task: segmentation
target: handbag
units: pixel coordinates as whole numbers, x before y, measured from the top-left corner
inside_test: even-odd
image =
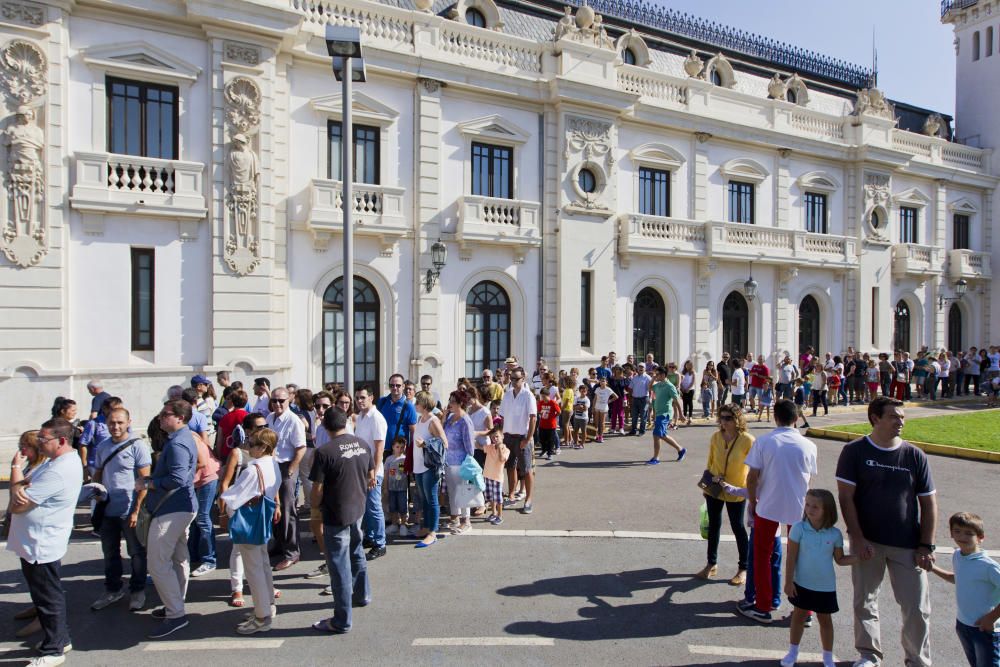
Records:
[[[177,487],[168,491],[151,512],[145,503],[140,508],[137,517],[136,529],[135,527],[137,539],[143,547],[148,547],[148,536],[151,523],[156,513],[173,494],[180,490],[181,487]]]
[[[474,484],[479,491],[485,491],[486,487],[482,468],[472,455],[467,455],[460,468],[460,477],[465,481]]]
[[[450,499],[452,506],[463,509],[481,507],[485,505],[484,495],[474,482],[470,481],[462,480],[455,487],[455,497]]]
[[[103,521],[110,498],[109,497],[95,503],[91,515],[91,523],[94,530],[99,532]],[[125,449],[138,440],[137,438],[128,441],[120,446],[98,467],[98,471],[102,473],[106,465],[114,458]]]
[[[254,464],[258,480],[259,495],[236,509],[229,521],[229,533],[233,544],[264,545],[270,540],[272,532],[272,521],[275,513],[276,503],[274,499],[266,496],[262,471],[259,465]]]
[[[704,494],[712,497],[718,499],[725,493],[724,489],[720,483],[713,480],[715,476],[710,470],[705,469],[697,484]],[[723,468],[723,472],[720,478],[725,480],[725,472],[728,468],[728,460],[731,453],[735,446],[735,438],[733,442],[727,449],[727,453]]]

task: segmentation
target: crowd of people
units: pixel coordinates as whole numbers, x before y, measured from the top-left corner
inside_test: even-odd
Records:
[[[951,531],[968,566],[956,556],[954,575],[933,565],[936,507],[929,467],[924,453],[900,440],[904,399],[979,393],[1000,386],[1000,352],[995,348],[967,353],[868,355],[850,350],[819,360],[810,348],[795,362],[787,354],[772,373],[763,355],[708,361],[698,378],[693,362],[658,364],[651,354],[638,363],[631,355],[620,363],[612,351],[584,375],[575,367],[552,372],[542,359],[530,375],[515,358],[477,378],[460,378],[442,402],[429,375],[414,383],[396,372],[380,397],[368,385],[349,390],[332,382],[317,392],[256,377],[249,388],[220,371],[217,389],[205,375],[194,375],[189,387],[173,386],[141,438],[123,399],[109,395],[97,380],[89,383],[90,411],[83,419],[73,399],[56,398],[49,421],[23,435],[12,465],[8,548],[18,554],[34,605],[18,615],[29,622],[18,636],[43,632],[35,665],[60,665],[71,646],[60,573],[79,502],[88,503],[104,557],[105,591],[91,606],[95,612],[125,600],[133,612],[146,608],[147,572],[160,599],[149,638],[160,639],[187,627],[185,600],[189,580],[217,569],[216,527],[228,528],[234,544],[229,556],[230,607],[244,607],[244,582],[249,585],[254,607],[234,630],[243,636],[268,631],[277,609],[273,574],[296,566],[302,557],[300,519],[307,520],[322,557],[304,576],[330,579],[322,594],[333,595],[333,614],[314,623],[314,630],[341,635],[351,629],[353,608],[371,603],[367,565],[385,555],[389,543],[427,549],[447,535],[463,535],[476,525],[498,527],[513,508],[525,515],[534,512],[535,462],[615,436],[652,434],[653,456],[645,463],[657,466],[664,443],[686,460],[675,430],[693,423],[695,392],[700,388],[703,418],[717,422],[701,482],[707,518],[707,564],[696,577],[716,577],[723,509],[736,540],[739,562],[729,584],[746,588],[737,611],[756,622],[769,623],[783,590],[794,607],[790,647],[782,665],[795,664],[803,627],[819,621],[825,664],[832,664],[832,613],[837,611],[833,563],[853,567],[855,636],[861,667],[878,665],[882,659],[875,602],[886,568],[904,618],[903,645],[909,665],[930,665],[926,571],[958,582],[960,635],[972,662],[987,635],[994,643],[989,664],[1000,664],[1000,633],[986,634],[986,618],[1000,619],[1000,567],[981,554],[982,521],[970,514],[952,518]],[[832,492],[808,488],[816,469],[816,447],[795,429],[807,410],[839,404],[867,403],[873,434],[844,447],[837,470],[839,504],[850,540],[849,554],[837,527],[837,503]],[[746,425],[752,418],[774,420],[777,429],[755,440]],[[962,579],[974,571],[990,585],[973,596]],[[785,587],[781,588],[781,524],[787,528]],[[128,585],[123,582],[122,539],[130,561]]]

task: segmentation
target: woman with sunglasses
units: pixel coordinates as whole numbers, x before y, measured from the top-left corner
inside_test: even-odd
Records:
[[[38,446],[38,430],[30,430],[21,434],[18,445],[18,451],[13,462],[16,463],[19,456],[23,458],[22,471],[25,483],[29,481],[31,473],[48,459],[41,453]],[[15,620],[23,620],[32,619],[29,624],[19,629],[14,635],[19,639],[41,631],[41,624],[37,616],[37,609],[32,605],[13,615]],[[11,519],[10,502],[5,513],[2,537],[6,540],[10,527]],[[73,401],[74,410],[76,405]]]
[[[745,487],[748,471],[745,461],[754,441],[754,437],[748,433],[745,420],[741,409],[731,403],[720,407],[718,411],[719,430],[712,435],[706,468],[715,480],[739,488]],[[710,492],[711,487],[703,493],[709,516],[707,555],[707,565],[695,575],[702,579],[712,579],[717,573],[718,548],[722,521],[722,509],[726,508],[731,529],[737,542],[738,556],[738,571],[729,581],[730,585],[739,586],[745,584],[748,552],[748,537],[744,522],[745,499],[722,491],[715,494]]]

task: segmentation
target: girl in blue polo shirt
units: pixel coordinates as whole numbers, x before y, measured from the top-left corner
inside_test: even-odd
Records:
[[[803,520],[792,526],[788,537],[785,593],[794,607],[791,618],[789,651],[780,662],[782,667],[792,667],[796,662],[806,619],[810,613],[815,613],[819,623],[824,667],[834,667],[833,647],[834,635],[831,615],[839,610],[836,594],[836,580],[833,564],[850,565],[857,561],[857,556],[845,556],[843,550],[843,534],[835,527],[838,517],[835,498],[829,490],[811,489],[806,494]]]

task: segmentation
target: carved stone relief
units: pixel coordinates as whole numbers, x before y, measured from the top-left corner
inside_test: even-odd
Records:
[[[31,3],[17,2],[10,0],[0,3],[0,16],[6,21],[35,27],[42,26],[45,22],[45,11],[44,7]]]
[[[256,46],[239,42],[227,41],[224,44],[224,59],[230,62],[239,63],[251,66],[257,66],[261,61],[260,49]]]
[[[940,137],[945,126],[943,118],[938,114],[935,113],[928,116],[922,128],[923,134],[934,137]]]
[[[685,71],[690,78],[699,78],[704,69],[704,63],[695,50],[692,50],[688,56],[686,57],[683,65]]]
[[[772,99],[784,100],[787,92],[787,86],[786,82],[782,80],[780,74],[776,73],[774,75],[768,84],[768,96]]]
[[[591,7],[584,5],[579,7],[574,17],[572,8],[568,6],[564,7],[564,15],[560,19],[554,30],[554,41],[566,39],[606,49],[614,50],[615,44],[603,26],[603,17],[595,13]]]
[[[615,143],[615,129],[612,123],[588,118],[570,117],[567,124],[568,129],[564,157],[570,167],[570,184],[576,198],[569,205],[588,210],[603,211],[611,208],[608,201],[611,197],[614,183],[613,172],[615,161],[613,150]],[[589,192],[584,191],[579,184],[580,174],[584,170],[589,170],[594,177],[595,182],[593,191]],[[575,157],[575,165],[571,162]]]
[[[8,106],[14,107],[14,113],[7,118],[1,139],[7,150],[6,161],[2,166],[8,201],[5,205],[0,249],[8,260],[22,268],[38,264],[47,253],[47,231],[44,201],[45,171],[43,158],[45,143],[45,133],[37,119],[39,110],[44,108],[40,98],[45,92],[47,81],[47,60],[38,46],[25,40],[13,40],[0,51],[0,75],[8,100]]]
[[[864,189],[864,227],[866,234],[865,242],[881,245],[885,245],[890,242],[887,236],[888,214],[891,198],[889,177],[881,174],[866,173]]]
[[[869,88],[858,91],[853,116],[869,115],[894,120],[895,118],[893,105],[891,105],[880,90],[876,88]]]
[[[260,117],[261,91],[254,81],[246,77],[235,77],[225,87],[226,114],[231,134],[226,160],[227,174],[225,241],[225,260],[228,267],[239,275],[248,275],[256,269],[261,260],[259,206],[260,171],[258,156],[254,149]]]

